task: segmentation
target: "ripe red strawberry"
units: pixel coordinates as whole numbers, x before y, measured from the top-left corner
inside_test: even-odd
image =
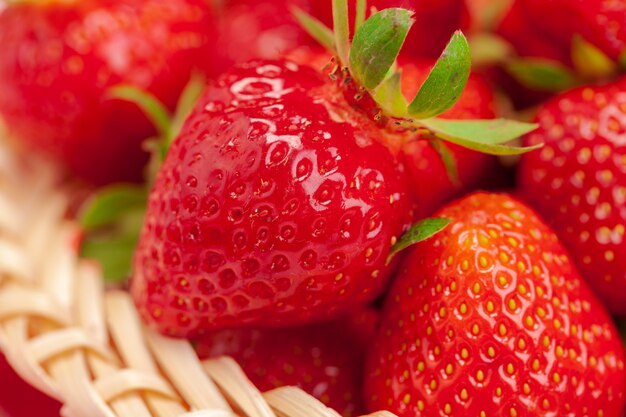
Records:
[[[626,393],[623,346],[609,316],[576,271],[554,233],[528,208],[506,195],[478,193],[465,198],[441,210],[438,214],[453,220],[449,227],[428,241],[418,244],[405,260],[388,300],[377,342],[371,354],[366,379],[366,399],[371,409],[385,407],[401,416],[590,416],[619,417],[621,413]]]
[[[540,128],[526,139],[527,143],[541,141],[547,144],[541,152],[523,157],[521,165],[519,179],[522,192],[555,229],[568,249],[582,274],[615,314],[626,315],[626,257],[622,256],[626,251],[625,227],[626,223],[626,139],[624,121],[626,117],[626,78],[602,87],[585,87],[560,95],[540,108],[536,118]]]
[[[443,140],[494,154],[516,154],[537,148],[514,148],[504,143],[533,129],[533,125],[510,121],[449,121],[435,117],[454,106],[470,75],[470,47],[461,32],[455,33],[438,62],[415,98],[408,104],[400,92],[400,74],[391,69],[413,20],[411,11],[393,7],[368,18],[350,42],[348,25],[341,23],[331,37],[302,12],[297,17],[329,51],[336,45],[336,59],[324,75],[308,66],[288,61],[253,61],[228,71],[209,87],[170,149],[155,181],[135,257],[131,290],[139,310],[151,326],[171,335],[195,336],[222,328],[300,324],[333,318],[373,299],[382,290],[391,271],[389,255],[438,228],[442,221],[418,223],[404,239],[397,241],[412,219],[408,179],[400,155],[404,141],[417,134],[428,135],[429,140]],[[348,6],[337,3],[338,12]],[[373,66],[372,57],[380,57]]]
[[[431,58],[438,58],[452,35],[457,30],[467,30],[470,26],[470,16],[465,0],[369,0],[367,6],[380,10],[393,7],[403,7],[414,11],[416,22],[406,40],[403,54],[410,57]],[[328,26],[332,27],[332,15],[331,0],[317,0],[312,3],[313,14]],[[354,14],[356,1],[352,0],[350,4],[350,13]]]
[[[0,43],[2,47],[0,58],[0,113],[15,136],[37,149],[61,161],[76,174],[97,184],[120,180],[140,180],[147,155],[141,148],[142,142],[154,134],[154,129],[138,108],[128,103],[107,98],[107,88],[120,83],[127,83],[151,92],[172,109],[175,105],[179,94],[194,68],[210,71],[212,58],[211,54],[214,24],[208,4],[203,0],[89,0],[76,2],[20,2],[6,8],[0,15]]]
[[[288,52],[305,44],[311,44],[311,39],[295,20],[290,11],[289,6],[296,6],[306,11],[310,9],[308,0],[226,0],[221,9],[219,19],[219,31],[218,42],[220,46],[216,52],[221,53],[228,64],[245,62],[252,59],[280,59]]]
[[[522,0],[515,1],[510,9],[504,16],[497,28],[497,32],[514,46],[517,54],[523,57],[529,56],[549,59],[566,64],[571,64],[571,39],[565,43],[558,41],[545,31],[542,26],[546,19],[530,14],[526,6]]]
[[[427,141],[414,140],[406,143],[404,150],[408,158],[407,165],[413,180],[413,189],[419,209],[417,216],[421,218],[428,215],[453,198],[478,187],[488,185],[498,174],[498,163],[495,157],[450,144],[449,146],[457,163],[459,185],[453,184],[439,155]],[[455,106],[440,116],[451,119],[493,119],[496,115],[495,95],[487,81],[480,74],[472,74],[464,91]],[[403,92],[406,97],[413,97],[426,78],[434,63],[429,61],[411,61],[402,65],[402,76]]]
[[[288,385],[300,387],[346,417],[361,415],[364,410],[361,397],[363,376],[363,365],[366,349],[375,336],[378,318],[378,313],[373,310],[364,310],[347,319],[300,328],[290,329],[257,330],[253,329],[223,330],[202,339],[195,346],[201,358],[217,357],[225,355],[233,357],[241,366],[253,383],[262,391]]]
[[[588,42],[598,48],[611,58],[617,61],[626,48],[626,3],[622,1],[608,0],[516,0],[519,6],[537,29],[544,35],[544,43],[556,46],[562,46],[569,53],[574,35],[580,35]],[[516,46],[523,46],[525,38],[518,38],[520,42],[516,42]],[[558,16],[558,19],[550,19],[545,16]]]
[[[342,90],[311,68],[280,61],[254,61],[227,72],[210,85],[171,148],[151,192],[144,228],[135,257],[131,290],[139,310],[151,325],[168,334],[191,336],[228,326],[300,324],[334,317],[376,297],[392,269],[385,262],[391,246],[409,224],[412,215],[407,202],[408,179],[379,126],[347,103]]]
[[[0,417],[30,417],[34,416],[43,417],[59,417],[60,413],[61,404],[38,391],[20,378],[13,370],[4,357],[0,353]]]

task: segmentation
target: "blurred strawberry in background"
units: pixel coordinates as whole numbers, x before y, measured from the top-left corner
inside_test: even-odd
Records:
[[[256,58],[275,59],[283,57],[285,53],[304,45],[314,45],[314,41],[310,37],[300,26],[293,17],[290,10],[290,6],[296,6],[306,11],[310,11],[310,0],[225,0],[219,5],[218,12],[219,21],[218,26],[219,30],[218,41],[219,47],[216,52],[222,55],[225,65],[230,65],[247,61]]]
[[[0,114],[16,139],[58,160],[74,174],[96,184],[127,180],[138,181],[142,179],[143,168],[148,157],[141,144],[156,133],[152,124],[134,105],[109,97],[109,88],[119,84],[129,84],[153,94],[173,111],[180,93],[195,69],[211,75],[215,70],[214,54],[215,24],[210,6],[203,0],[88,0],[77,2],[21,2],[9,5],[0,16],[0,43],[2,50],[0,57]]]

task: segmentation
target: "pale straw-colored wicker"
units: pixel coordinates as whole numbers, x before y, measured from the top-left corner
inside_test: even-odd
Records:
[[[127,292],[105,288],[99,266],[93,262],[78,259],[76,247],[81,233],[78,224],[64,217],[70,199],[58,180],[55,170],[41,163],[18,161],[10,151],[0,149],[0,348],[12,366],[24,380],[63,403],[62,414],[66,417],[221,417],[238,416],[261,417],[338,417],[337,413],[295,387],[285,387],[262,393],[253,386],[233,360],[225,357],[201,362],[188,342],[166,338],[143,327]],[[371,416],[394,417],[391,413],[381,412]]]

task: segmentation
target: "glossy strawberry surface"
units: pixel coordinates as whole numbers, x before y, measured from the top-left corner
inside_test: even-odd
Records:
[[[464,0],[371,0],[367,3],[370,8],[378,10],[396,7],[402,7],[414,11],[415,22],[407,38],[402,51],[403,55],[411,57],[430,58],[438,58],[453,34],[458,29],[467,30],[470,26],[470,17],[468,9]],[[332,27],[332,13],[331,0],[316,0],[312,2],[313,14],[330,27]],[[356,2],[350,0],[350,12],[352,17],[355,11]]]
[[[380,129],[358,111],[347,105],[341,90],[313,69],[284,61],[254,61],[229,71],[210,85],[169,152],[151,192],[146,220],[135,258],[131,290],[138,307],[149,324],[170,335],[189,336],[229,326],[297,324],[323,320],[351,310],[377,296],[392,270],[385,263],[389,249],[411,220],[407,194],[408,182],[403,166],[386,145]]]
[[[425,139],[409,140],[404,147],[409,171],[413,180],[413,189],[419,210],[416,214],[420,217],[427,216],[453,198],[478,187],[490,185],[498,174],[499,165],[495,157],[466,149],[452,144],[448,144],[457,163],[459,184],[453,184],[439,155]],[[496,115],[496,106],[494,92],[486,80],[479,74],[472,74],[464,91],[455,106],[440,117],[455,119],[493,119]],[[402,85],[404,94],[409,100],[413,98],[427,77],[434,62],[413,60],[402,64]]]
[[[367,347],[375,336],[379,313],[373,310],[363,310],[347,318],[332,322],[291,329],[251,329],[223,330],[206,337],[196,343],[196,350],[201,358],[216,357],[226,355],[233,357],[241,366],[253,383],[262,391],[270,390],[282,386],[298,386],[341,414],[345,417],[360,415],[364,412],[361,394],[363,375],[363,364]]]
[[[193,68],[210,71],[212,59],[211,53],[214,23],[208,4],[201,0],[86,0],[69,4],[24,2],[7,7],[0,15],[0,43],[2,47],[0,58],[0,115],[15,136],[40,152],[44,152],[60,161],[76,174],[98,184],[122,180],[141,180],[147,155],[141,148],[141,143],[155,133],[153,126],[134,105],[107,97],[108,88],[119,83],[131,84],[154,94],[172,109]]]
[[[624,355],[621,341],[607,313],[577,272],[555,234],[528,207],[506,195],[476,193],[439,210],[438,215],[453,220],[446,229],[428,241],[418,244],[406,257],[387,301],[378,338],[369,360],[366,381],[366,400],[371,409],[387,408],[401,416],[595,416],[620,417],[625,398]]]
[[[603,87],[584,87],[559,96],[541,107],[537,115],[538,129],[526,138],[527,143],[545,142],[546,146],[541,151],[526,155],[522,158],[519,176],[520,187],[523,194],[553,226],[572,255],[580,271],[613,312],[626,316],[626,239],[625,235],[626,217],[626,103],[626,78]]]

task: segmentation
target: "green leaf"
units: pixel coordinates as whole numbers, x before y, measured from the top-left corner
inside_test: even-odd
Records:
[[[491,33],[478,33],[473,35],[469,38],[469,42],[471,51],[472,61],[474,67],[480,66],[499,65],[508,61],[515,52],[513,46],[508,43],[507,41],[500,37]]]
[[[466,148],[493,155],[513,155],[525,153],[542,147],[543,144],[527,147],[506,146],[502,144],[524,135],[536,129],[538,125],[505,119],[485,120],[448,120],[436,118],[421,120],[417,123],[428,129],[439,138]]]
[[[320,44],[328,50],[335,53],[334,39],[334,35],[333,31],[317,19],[296,6],[291,6],[290,9],[295,18],[306,32]]]
[[[351,74],[359,84],[370,90],[375,89],[385,78],[396,59],[404,42],[410,28],[414,21],[411,17],[412,13],[408,10],[397,8],[389,8],[373,15],[359,28],[354,37],[349,59]]]
[[[387,259],[387,264],[389,264],[394,256],[403,250],[417,243],[427,240],[443,230],[451,223],[451,220],[446,218],[427,218],[416,223],[394,244]]]
[[[367,0],[356,0],[356,4],[355,23],[354,33],[356,33],[362,25],[364,23],[366,16],[366,10]]]
[[[130,211],[139,210],[144,210],[147,203],[147,193],[145,188],[141,186],[131,185],[114,185],[104,188],[100,191],[89,200],[83,208],[80,217],[80,221],[83,228],[87,231],[114,224]]]
[[[388,114],[402,114],[406,113],[407,104],[401,90],[401,72],[397,72],[392,74],[379,85],[375,92],[374,98],[379,107]]]
[[[179,134],[185,121],[192,111],[206,86],[206,78],[201,72],[193,72],[188,82],[182,92],[177,103],[176,110],[172,122],[171,130],[161,145],[162,159],[164,159],[170,146],[173,141]]]
[[[348,0],[332,0],[333,22],[334,26],[335,44],[338,56],[342,65],[347,66],[349,62],[350,46],[350,35],[348,11]]]
[[[579,83],[579,81],[576,76],[570,69],[555,61],[539,58],[523,58],[508,62],[505,67],[508,72],[512,76],[523,85],[534,90],[548,92],[559,92],[573,87]]]
[[[82,246],[81,253],[82,257],[99,261],[103,269],[105,280],[118,282],[126,279],[130,277],[132,266],[132,257],[137,244],[137,238],[125,237],[98,240],[94,239],[85,241]]]
[[[592,79],[604,78],[612,75],[617,72],[617,64],[601,50],[594,45],[588,42],[581,35],[574,35],[572,43],[572,61],[577,72],[584,77]]]
[[[458,100],[468,81],[471,69],[471,53],[466,37],[458,30],[452,38],[414,99],[409,105],[408,112],[413,118],[424,119],[436,116],[451,108]]]
[[[429,140],[433,148],[437,153],[441,159],[443,163],[449,178],[452,184],[456,187],[460,187],[460,181],[458,173],[458,165],[453,153],[445,143],[437,137],[433,136]]]
[[[159,133],[159,137],[166,137],[170,134],[171,128],[171,116],[167,108],[162,104],[160,100],[153,95],[136,87],[131,85],[121,84],[110,88],[107,92],[106,97],[110,99],[117,99],[127,101],[136,104],[154,125]]]

